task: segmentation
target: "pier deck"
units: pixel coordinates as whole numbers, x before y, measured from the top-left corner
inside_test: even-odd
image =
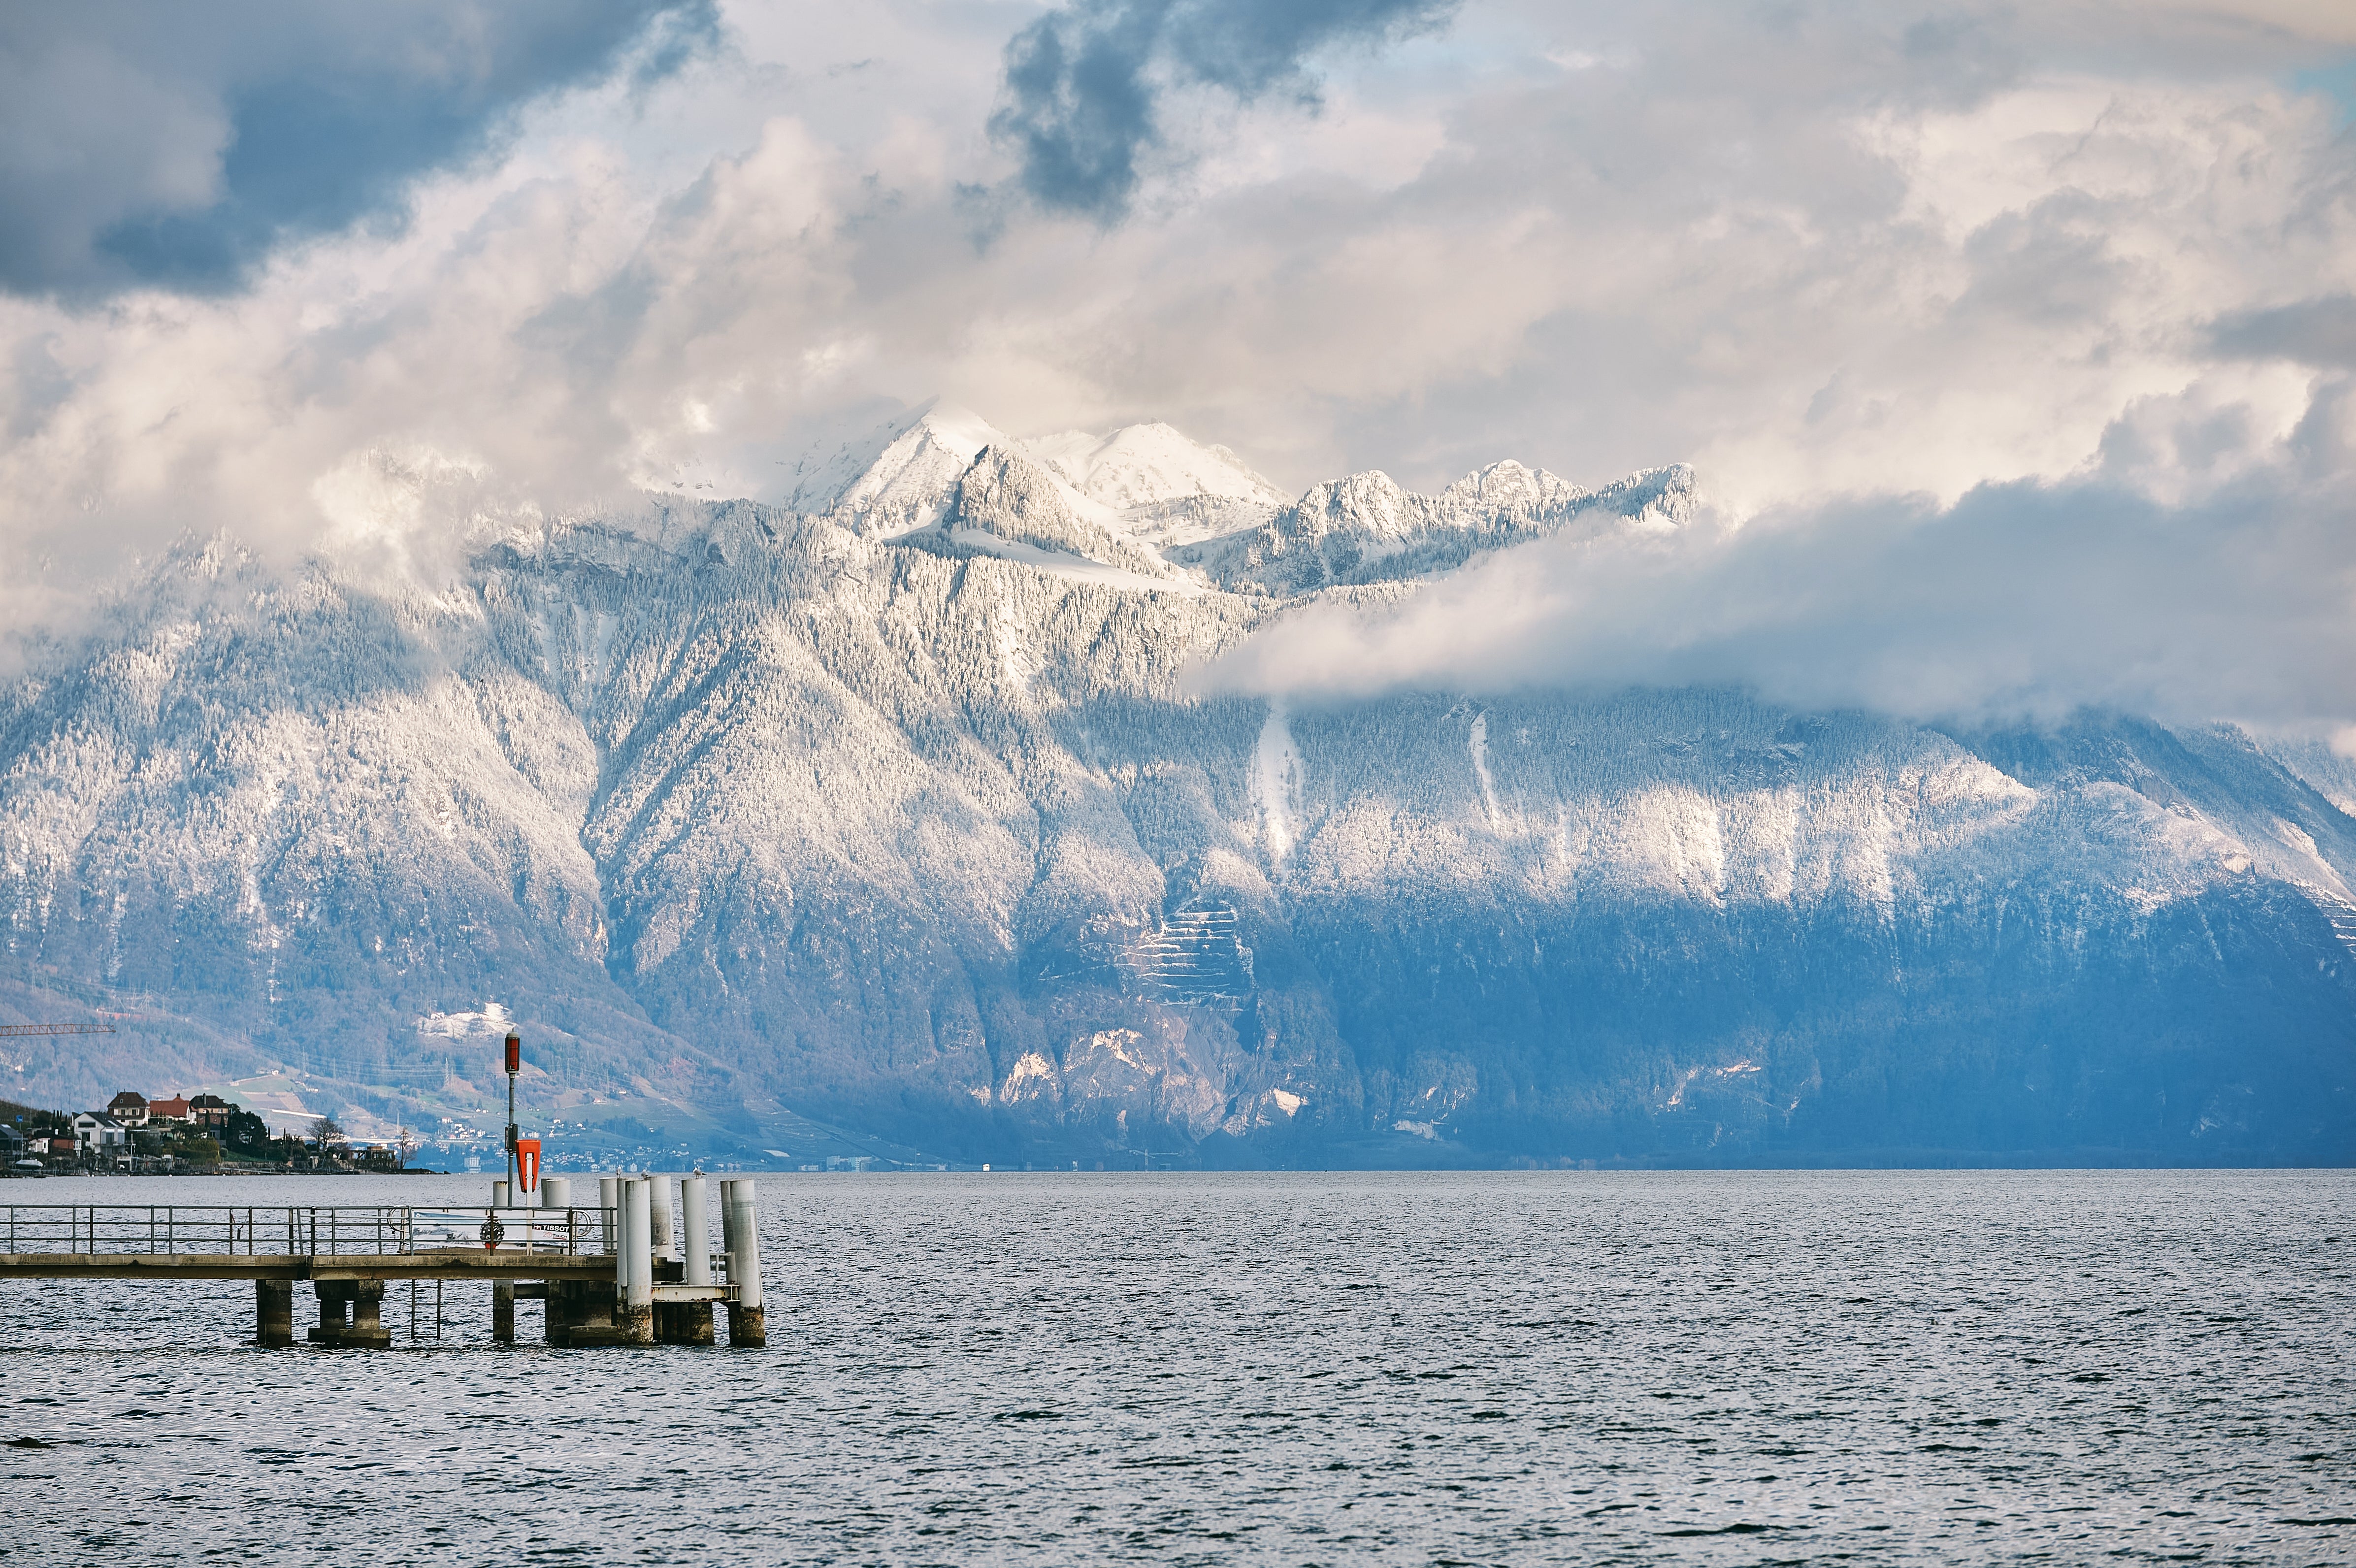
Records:
[[[0,1254],[0,1279],[239,1280],[372,1280],[613,1281],[616,1272],[613,1257],[601,1254],[514,1254],[477,1251],[472,1253],[452,1252],[305,1255],[186,1252],[160,1254],[41,1252]]]
[[[262,1280],[457,1278],[527,1280],[615,1278],[613,1212],[591,1208],[426,1208],[393,1206],[283,1208],[91,1205],[0,1208],[0,1278],[259,1279]]]
[[[697,1240],[658,1248],[636,1211],[648,1204],[645,1179],[620,1184],[632,1208],[192,1207],[188,1206],[22,1205],[0,1208],[0,1280],[252,1281],[255,1283],[258,1344],[291,1344],[293,1286],[308,1281],[319,1301],[322,1319],[308,1337],[330,1345],[385,1346],[391,1342],[378,1317],[384,1285],[392,1282],[487,1282],[492,1287],[494,1338],[511,1342],[518,1294],[547,1302],[547,1332],[552,1345],[712,1343],[712,1307],[730,1308],[732,1344],[763,1344],[756,1243],[748,1244],[750,1207],[728,1214],[731,1250],[694,1258],[682,1250]],[[694,1178],[696,1229],[701,1227],[701,1177]]]

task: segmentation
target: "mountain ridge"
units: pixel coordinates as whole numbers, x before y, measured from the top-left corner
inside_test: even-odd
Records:
[[[218,540],[176,551],[91,642],[12,683],[0,702],[0,1015],[134,999],[153,1020],[91,1055],[35,1047],[12,1073],[25,1093],[85,1098],[134,1069],[221,1082],[291,1071],[327,1109],[362,1125],[479,1121],[481,1046],[429,1020],[511,1013],[542,1069],[530,1115],[661,1122],[663,1134],[750,1159],[821,1122],[950,1159],[1111,1159],[1151,1149],[1207,1163],[1817,1163],[1835,1158],[2343,1161],[2355,1147],[2356,819],[2298,770],[2338,788],[2328,754],[2103,713],[2041,728],[1946,729],[1863,714],[1806,714],[1723,690],[1391,698],[1302,708],[1185,693],[1183,672],[1312,598],[1401,593],[1479,554],[1568,530],[1672,531],[1692,515],[1692,471],[1661,468],[1595,489],[1500,463],[1428,498],[1358,475],[1272,503],[1232,455],[1188,456],[1160,434],[1028,446],[959,411],[905,413],[806,480],[810,510],[651,497],[631,513],[501,526],[452,591],[386,592],[319,562],[280,572]],[[1244,526],[1180,541],[1158,510],[1185,503]]]

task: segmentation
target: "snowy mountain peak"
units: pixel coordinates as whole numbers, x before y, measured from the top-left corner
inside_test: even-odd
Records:
[[[903,412],[859,438],[796,465],[788,505],[868,536],[1007,555],[1068,575],[1061,557],[1078,557],[1158,588],[1175,564],[1230,590],[1282,596],[1446,571],[1483,551],[1503,548],[1564,529],[1665,531],[1682,526],[1697,504],[1693,472],[1682,466],[1646,470],[1593,490],[1508,458],[1471,472],[1437,495],[1409,491],[1382,471],[1368,469],[1315,486],[1292,502],[1228,448],[1196,442],[1161,421],[1126,425],[1103,435],[1075,430],[1025,440],[1012,439],[972,411],[937,400]]]
[[[1532,469],[1508,458],[1467,474],[1442,492],[1441,500],[1490,510],[1507,510],[1531,511],[1574,502],[1590,492],[1542,469]]]
[[[1151,422],[1124,426],[1104,436],[1076,431],[1038,438],[1024,444],[1031,455],[1085,494],[1123,512],[1196,496],[1280,506],[1290,499],[1226,446],[1199,445],[1165,423]]]
[[[829,516],[858,532],[889,538],[937,523],[959,478],[981,449],[1009,439],[972,411],[934,399],[821,456],[814,453],[798,466],[787,505],[800,513]]]
[[[1157,555],[1123,535],[1104,507],[1087,500],[1010,444],[993,444],[980,450],[958,480],[953,507],[943,516],[941,527],[955,545],[1027,559],[1028,552],[1009,552],[1001,547],[1010,544],[1076,557],[1151,578],[1164,575],[1168,569]]]
[[[1303,495],[1284,519],[1297,537],[1312,541],[1337,532],[1359,534],[1374,540],[1397,540],[1413,531],[1428,509],[1415,504],[1427,499],[1411,494],[1381,470],[1366,470],[1317,486]]]

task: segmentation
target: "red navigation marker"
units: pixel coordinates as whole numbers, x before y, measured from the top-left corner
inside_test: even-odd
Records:
[[[539,1186],[541,1145],[540,1139],[518,1139],[516,1149],[519,1178],[519,1201],[521,1194],[532,1193]]]
[[[519,1203],[526,1186],[520,1184],[517,1160],[519,1135],[515,1108],[515,1092],[516,1079],[520,1069],[520,1040],[518,1033],[510,1032],[505,1038],[505,1071],[509,1079],[508,1118],[504,1133],[504,1145],[509,1157],[509,1188],[511,1201]]]

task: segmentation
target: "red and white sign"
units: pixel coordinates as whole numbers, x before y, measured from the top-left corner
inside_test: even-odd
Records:
[[[521,1194],[535,1193],[539,1183],[541,1146],[539,1139],[518,1139],[517,1145],[518,1169]]]

